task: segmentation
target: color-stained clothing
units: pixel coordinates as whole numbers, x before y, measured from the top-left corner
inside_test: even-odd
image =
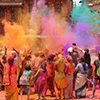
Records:
[[[82,63],[78,63],[75,69],[76,70],[77,68],[78,72],[83,73],[84,73],[84,69],[83,68]],[[85,63],[86,69],[87,71],[88,67],[88,64]]]
[[[69,62],[65,64],[66,68],[65,66],[65,73],[69,75],[72,75],[75,67],[75,64],[73,63],[69,63]]]
[[[64,93],[65,99],[70,98],[74,97],[73,96],[73,74],[75,66],[75,64],[70,62],[66,62],[68,63],[65,63],[65,70],[67,83],[67,87],[65,88],[64,89]]]
[[[85,98],[86,96],[86,86],[87,78],[87,74],[77,73],[77,77],[75,81],[75,89],[76,97],[79,98]]]
[[[41,94],[45,96],[47,91],[47,72],[44,73],[42,68],[40,68],[39,77],[37,80],[36,85],[36,89],[34,90],[38,93],[43,93]]]
[[[11,68],[11,72],[10,69],[9,63],[8,65],[7,63],[5,67],[4,65],[4,75],[3,80],[4,78],[3,83],[8,81],[5,80],[8,79],[9,80],[9,84],[7,84],[9,85],[5,84],[5,96],[7,100],[19,100],[18,90],[17,85],[17,75],[16,77],[17,70],[17,66],[16,65],[12,65]],[[10,76],[6,77],[5,76],[5,75],[9,75],[9,72],[10,70]],[[6,73],[6,71],[7,71],[7,72]]]
[[[31,76],[29,75],[33,72],[30,70],[31,71],[24,70],[23,75],[27,76]]]
[[[67,86],[68,87],[64,88],[64,95],[65,99],[72,98],[73,96],[73,74],[71,75],[66,74],[66,76],[65,74],[67,82]]]
[[[88,68],[88,66],[85,62],[85,68],[86,68],[84,71],[83,64],[84,63],[80,63],[76,66],[75,71],[77,68],[78,71],[77,76],[75,80],[75,89],[76,97],[79,98],[85,98],[86,96],[86,87],[87,77],[87,73],[86,72]]]
[[[41,66],[42,60],[43,62],[42,58],[38,57],[36,57],[33,61],[32,66],[32,70],[36,71],[37,73],[37,71]]]
[[[99,80],[100,80],[100,77],[97,76],[97,69],[99,68],[98,64],[100,64],[100,59],[98,59],[94,61],[95,69],[95,78]]]
[[[42,58],[38,57],[36,57],[33,61],[32,65],[32,69],[34,72],[34,76],[36,74],[39,69],[40,67],[41,69],[42,60],[43,62]],[[38,74],[34,79],[34,82],[36,82],[39,76]]]
[[[58,89],[62,89],[66,87],[67,87],[67,83],[64,71],[64,61],[62,62],[56,61],[56,63],[55,61],[56,65],[55,78],[54,79]]]
[[[4,69],[3,81],[3,85],[9,85],[10,84],[9,77],[10,65],[9,64],[5,64]],[[17,70],[17,66],[16,65],[12,65],[14,66],[11,66],[11,74],[15,74]]]
[[[53,81],[54,83],[54,62],[51,63],[47,62],[46,61],[47,65],[46,67],[47,71],[47,80],[49,88],[50,91],[53,92],[54,92],[54,86]]]
[[[29,79],[30,74],[31,76],[32,71],[30,70],[31,71],[24,70],[23,74],[20,78],[19,84],[22,85],[26,86],[30,86]]]

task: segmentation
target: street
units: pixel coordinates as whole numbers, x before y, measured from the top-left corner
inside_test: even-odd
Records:
[[[92,100],[100,100],[100,90],[98,84],[97,86],[95,96],[96,97]],[[91,100],[90,97],[92,93],[92,89],[91,91],[86,91],[86,98],[80,99],[82,100]],[[50,91],[48,89],[47,93],[46,98],[45,96],[46,100],[55,100],[56,99],[55,95],[54,97],[50,97]],[[31,93],[30,98],[30,100],[37,100],[38,99],[38,95],[37,94]],[[5,97],[5,92],[4,91],[0,91],[0,100],[6,100]],[[75,91],[73,91],[73,95],[74,97],[71,99],[66,99],[69,100],[80,100],[75,98]],[[27,100],[27,95],[23,95],[23,100]],[[19,100],[22,100],[20,98],[20,94],[19,96]],[[33,87],[32,89],[32,92],[34,91]]]

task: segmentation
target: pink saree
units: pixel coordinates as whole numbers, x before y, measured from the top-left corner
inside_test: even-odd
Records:
[[[3,82],[5,86],[5,96],[6,100],[19,100],[18,92],[17,83],[17,78],[16,74],[17,70],[17,66],[16,65],[12,65],[11,68],[11,74],[9,77],[9,68],[10,68],[9,64],[7,64],[3,67],[5,68],[4,72],[5,70],[4,74],[5,73],[4,75]],[[7,75],[7,76],[6,77],[6,75]]]

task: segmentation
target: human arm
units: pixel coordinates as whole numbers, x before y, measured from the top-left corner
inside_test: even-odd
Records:
[[[95,75],[96,69],[97,71],[96,65],[97,67],[98,60],[95,60],[93,66],[94,64],[94,71],[93,71]]]
[[[74,47],[74,49],[77,49],[84,53],[86,52],[83,50],[83,49],[78,47]]]
[[[74,70],[74,73],[77,73],[79,68],[79,64],[78,63]]]
[[[13,46],[13,50],[19,55],[19,53]]]
[[[68,70],[67,62],[66,64],[65,62],[64,69],[65,74],[67,74]]]
[[[0,70],[3,74],[3,71],[0,67]]]
[[[3,55],[7,55],[7,47],[5,45],[5,54]]]
[[[33,77],[34,78],[39,74],[40,70],[40,68]]]
[[[56,61],[54,65],[54,70],[57,70],[57,65],[59,62],[60,61]]]
[[[5,64],[0,60],[1,65],[4,67]]]

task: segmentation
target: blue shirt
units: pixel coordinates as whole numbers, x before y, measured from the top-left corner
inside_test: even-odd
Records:
[[[77,66],[76,65],[74,72],[77,68],[78,72],[83,73],[85,72],[83,68],[83,65],[80,63],[78,63]],[[86,64],[86,72],[88,68],[88,64]]]
[[[32,73],[31,69],[30,71],[24,70],[23,75],[30,76],[31,72]]]

